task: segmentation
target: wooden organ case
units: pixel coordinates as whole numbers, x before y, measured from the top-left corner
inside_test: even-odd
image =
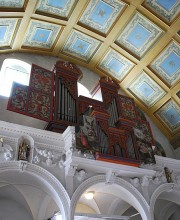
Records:
[[[50,97],[52,97],[51,103],[51,107],[49,115],[48,124],[46,130],[62,133],[68,126],[83,126],[83,117],[86,116],[95,118],[96,124],[96,136],[98,144],[97,152],[94,152],[97,160],[109,161],[123,164],[127,164],[137,166],[142,162],[147,163],[155,163],[152,147],[154,145],[150,125],[135,105],[134,100],[131,98],[118,94],[119,85],[110,78],[108,77],[102,77],[91,93],[93,98],[94,97],[101,92],[103,101],[99,101],[92,98],[88,98],[83,96],[78,97],[77,82],[82,76],[80,69],[75,65],[68,62],[58,61],[54,66],[53,70],[49,71],[37,66],[32,67],[37,69],[36,71],[36,76],[40,72],[43,77],[46,70],[46,78],[43,79],[46,83],[48,74],[53,76],[49,82],[49,86],[52,84],[51,94]],[[19,106],[18,98],[12,93],[9,102],[11,105],[7,106],[9,110],[29,115],[33,118],[33,114],[28,113],[28,100],[25,100],[23,106]],[[28,94],[29,89],[25,88],[20,89],[18,84],[18,91],[22,92],[22,98],[25,91]],[[39,95],[43,89],[43,84],[41,89],[39,89]],[[17,88],[16,90],[11,90],[17,93]],[[34,104],[38,100],[33,100]],[[43,121],[43,116],[39,118]],[[30,83],[29,88],[33,87]]]
[[[59,61],[54,65],[53,71],[55,75],[55,79],[54,83],[55,85],[54,98],[53,119],[53,120],[49,122],[46,128],[48,130],[61,133],[70,125],[75,125],[79,123],[78,95],[77,86],[77,80],[82,77],[82,73],[81,72],[77,66],[71,63]]]

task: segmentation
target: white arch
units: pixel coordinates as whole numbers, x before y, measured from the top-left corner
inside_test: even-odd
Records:
[[[134,202],[133,206],[134,204],[135,206],[134,207],[138,210],[144,220],[149,220],[150,218],[149,206],[145,199],[139,191],[133,186],[128,182],[123,179],[116,177],[114,184],[116,184],[121,187],[127,195],[128,197],[129,195]],[[96,184],[101,183],[105,183],[106,181],[106,176],[104,175],[98,175],[96,176],[90,177],[90,178],[86,180],[77,188],[72,197],[71,202],[71,208],[70,215],[71,219],[74,219],[75,209],[77,203],[79,199],[83,193],[85,191],[90,187]]]
[[[31,67],[32,66],[28,63],[19,59],[9,58],[8,58],[4,60],[1,68],[1,71],[4,72],[6,67],[9,66],[7,67],[12,67],[14,65],[20,66],[28,72],[30,73]]]
[[[177,210],[179,206],[174,203],[170,202],[168,204],[163,207],[164,208],[160,210],[159,220],[164,220],[169,219],[172,214]]]
[[[40,182],[48,188],[51,193],[52,198],[53,198],[60,210],[62,215],[62,219],[65,220],[69,220],[70,200],[68,195],[62,184],[59,181],[59,180],[50,173],[41,167],[38,166],[30,163],[27,163],[27,165],[24,169],[23,172],[25,172],[29,174],[33,178],[40,180]],[[0,174],[4,172],[13,171],[21,171],[21,166],[23,162],[21,161],[11,161],[13,162],[1,163],[0,164]]]
[[[154,220],[154,209],[156,201],[160,195],[161,194],[164,192],[169,192],[167,191],[171,192],[173,189],[173,191],[177,191],[180,192],[180,186],[176,184],[172,183],[166,183],[161,185],[160,185],[154,192],[151,197],[150,202],[150,211],[151,219]]]

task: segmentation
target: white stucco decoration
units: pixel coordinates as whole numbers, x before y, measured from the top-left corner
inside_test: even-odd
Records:
[[[7,144],[5,144],[2,142],[0,142],[0,160],[4,159],[6,161],[10,161],[13,157],[13,150],[11,146]]]

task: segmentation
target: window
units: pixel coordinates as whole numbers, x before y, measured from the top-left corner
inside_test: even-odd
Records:
[[[83,95],[81,96],[85,96],[91,98],[91,96],[87,88],[80,83],[78,81],[78,96]]]
[[[0,74],[0,95],[8,97],[10,96],[11,89],[13,81],[16,82],[20,83],[24,85],[28,85],[29,83],[29,79],[30,75],[31,65],[20,60],[14,59],[6,59],[3,63]]]

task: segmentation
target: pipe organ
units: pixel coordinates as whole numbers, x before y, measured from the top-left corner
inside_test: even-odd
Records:
[[[98,142],[98,149],[96,153],[98,155],[97,159],[102,160],[108,160],[117,161],[123,163],[128,163],[136,165],[143,161],[146,163],[154,163],[154,158],[152,149],[153,139],[149,123],[139,113],[133,99],[119,94],[118,95],[119,85],[110,78],[108,77],[102,77],[91,92],[93,98],[97,93],[101,92],[103,101],[98,101],[92,98],[88,98],[83,96],[78,97],[77,86],[77,82],[82,76],[80,69],[74,64],[66,62],[58,61],[51,72],[54,80],[52,84],[51,98],[52,108],[51,110],[52,114],[49,118],[46,130],[62,133],[68,126],[80,126],[81,128],[76,129],[79,133],[78,139],[81,143],[81,147],[88,147],[88,151],[94,142],[88,143],[88,137],[86,137],[85,129],[83,129],[83,121],[84,117],[94,117],[96,122],[96,133],[96,145]],[[14,93],[9,102],[10,104],[13,96],[13,102],[20,97],[14,97]],[[14,111],[15,107],[8,106],[8,109]],[[29,91],[25,87],[24,92]],[[89,121],[89,129],[92,129]],[[89,140],[93,140],[91,136]],[[82,144],[86,142],[86,146]],[[41,73],[43,71],[41,67]],[[44,80],[45,83],[48,80]],[[87,149],[83,149],[84,152]]]
[[[46,129],[51,131],[58,132],[62,132],[70,125],[75,125],[79,123],[79,113],[77,84],[77,80],[81,77],[82,77],[82,74],[80,70],[76,65],[66,62],[59,61],[54,65],[53,72],[55,76],[55,82],[54,80],[55,88],[54,95],[53,100],[54,98],[54,103],[53,120],[50,121],[47,126]]]
[[[56,119],[59,121],[65,121],[75,123],[77,123],[77,119],[76,114],[77,111],[76,106],[76,99],[72,93],[71,95],[71,93],[66,85],[67,84],[64,84],[62,79],[61,78],[57,78],[56,81],[56,92],[55,90],[56,97],[55,95],[56,99],[57,106]]]

